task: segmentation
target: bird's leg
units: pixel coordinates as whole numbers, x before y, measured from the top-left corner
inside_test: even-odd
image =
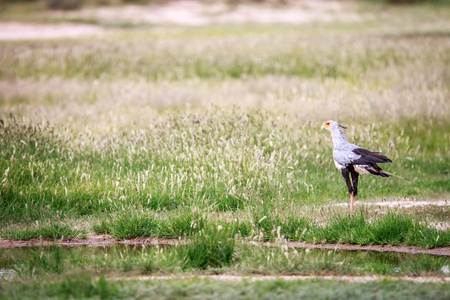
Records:
[[[350,211],[351,215],[353,213],[353,209],[355,198],[353,194],[353,191],[350,195]]]
[[[358,173],[355,171],[351,171],[351,174],[353,186],[353,192],[351,195],[351,202],[350,207],[351,205],[351,211],[352,211],[357,194],[358,179],[359,173]]]
[[[346,168],[342,168],[341,171],[343,177],[347,185],[349,194],[350,194],[350,213],[352,213],[354,200],[353,199],[353,188],[350,179],[350,173],[348,169]]]
[[[355,196],[352,192],[351,199],[350,201],[352,202],[350,204],[351,212],[353,211],[353,207],[356,199],[356,194]]]

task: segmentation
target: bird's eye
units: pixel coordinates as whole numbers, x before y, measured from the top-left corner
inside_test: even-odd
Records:
[[[326,125],[330,125],[330,122],[327,122]]]

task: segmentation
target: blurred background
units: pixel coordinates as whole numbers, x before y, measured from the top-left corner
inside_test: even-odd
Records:
[[[108,132],[114,127],[144,126],[150,117],[159,116],[165,112],[200,112],[214,105],[225,109],[237,105],[242,108],[265,109],[282,114],[287,114],[302,124],[333,118],[349,122],[356,117],[368,120],[427,118],[445,119],[448,114],[450,8],[447,0],[337,1],[289,1],[285,0],[259,1],[200,1],[38,0],[2,0],[0,8],[0,116],[13,114],[63,123],[68,126],[80,129],[80,123],[91,127],[100,132]]]

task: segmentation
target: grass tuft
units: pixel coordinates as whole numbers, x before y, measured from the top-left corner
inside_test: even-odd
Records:
[[[313,219],[290,216],[282,216],[275,214],[268,214],[264,216],[259,214],[255,214],[253,219],[254,229],[251,234],[256,234],[264,240],[274,241],[281,238],[286,238],[293,241],[303,241],[317,243],[346,243],[366,245],[368,244],[413,245],[429,248],[442,247],[450,245],[450,232],[431,228],[422,219],[414,219],[409,216],[393,212],[389,212],[385,215],[379,215],[372,217],[362,210],[353,216],[346,214],[335,213],[330,216],[330,220],[320,224],[317,220]],[[245,233],[248,237],[248,227],[244,222],[241,234]]]
[[[178,254],[184,262],[183,269],[198,269],[203,270],[207,268],[220,268],[225,267],[236,261],[235,250],[236,241],[234,237],[230,237],[227,227],[220,226],[209,226],[195,235],[188,241],[186,246],[177,247]]]
[[[7,239],[20,240],[28,240],[34,238],[58,239],[65,238],[71,238],[79,236],[82,232],[74,229],[67,225],[55,223],[47,226],[39,226],[36,228],[26,228],[22,230],[15,230],[11,229],[6,231],[7,232],[2,233],[2,237]]]

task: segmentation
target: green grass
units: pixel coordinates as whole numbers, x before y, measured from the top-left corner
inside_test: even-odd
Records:
[[[47,226],[40,226],[38,223],[37,228],[27,228],[23,230],[14,230],[6,231],[3,235],[3,237],[8,239],[23,240],[28,240],[33,238],[56,239],[67,238],[71,238],[79,236],[82,232],[73,229],[67,225],[63,225],[55,223]]]
[[[329,221],[324,225],[324,218],[318,220],[307,218],[299,218],[294,216],[266,215],[258,214],[254,216],[252,227],[255,228],[254,233],[258,233],[264,240],[269,240],[273,241],[282,236],[290,240],[297,241],[297,240],[317,243],[346,243],[366,245],[369,244],[412,245],[416,245],[429,248],[448,246],[450,245],[450,237],[449,232],[435,229],[429,227],[418,219],[413,219],[409,216],[399,215],[394,212],[388,212],[387,215],[371,216],[362,210],[352,218],[347,215],[332,214]],[[244,225],[243,231],[246,232],[247,226]]]
[[[332,164],[329,138],[325,133],[308,126],[297,128],[297,132],[291,132],[292,126],[272,131],[270,122],[261,122],[264,115],[254,114],[253,119],[244,122],[239,128],[233,125],[246,115],[227,114],[220,121],[209,112],[201,123],[192,127],[193,118],[182,124],[182,117],[170,120],[160,128],[149,128],[140,134],[125,132],[98,140],[91,140],[87,146],[85,140],[66,141],[71,137],[53,133],[54,127],[33,125],[9,124],[1,128],[2,144],[3,148],[1,166],[6,175],[2,183],[3,207],[4,217],[25,216],[32,220],[39,218],[46,210],[58,211],[79,216],[119,210],[136,204],[145,209],[177,209],[181,206],[197,206],[206,199],[220,210],[244,209],[250,203],[280,199],[306,204],[323,202],[337,195],[342,198],[346,195],[342,179]],[[445,144],[434,148],[434,155],[410,149],[412,143],[399,135],[396,148],[389,150],[387,155],[398,161],[394,164],[385,166],[390,171],[412,179],[412,184],[394,178],[386,180],[364,176],[361,181],[361,197],[428,195],[449,192],[449,185],[445,183],[448,176],[443,172],[448,164]],[[377,143],[387,145],[395,129],[376,128],[372,130],[379,136]],[[325,139],[307,144],[307,151],[298,143],[303,137],[295,138],[300,134]],[[368,183],[382,187],[377,189],[369,188]],[[412,163],[404,156],[414,156]],[[447,126],[447,123],[438,123],[436,127]],[[377,147],[368,141],[368,148]],[[311,172],[316,168],[320,168],[320,172]],[[33,199],[29,204],[25,199]]]
[[[295,216],[285,212],[277,214],[260,212],[255,212],[251,218],[246,219],[242,216],[240,221],[220,221],[221,226],[227,226],[223,231],[228,231],[229,235],[239,234],[244,237],[258,237],[265,241],[274,241],[282,237],[292,241],[299,241],[327,243],[346,243],[366,245],[370,244],[391,245],[414,245],[429,248],[441,247],[450,245],[450,233],[446,231],[432,228],[424,218],[413,218],[409,215],[398,214],[391,210],[385,215],[372,215],[362,209],[355,216],[351,217],[346,214],[333,213],[325,218],[312,218]],[[208,224],[217,224],[217,218],[208,219],[196,217],[187,212],[180,211],[176,216],[172,215],[168,219],[160,218],[155,220],[152,216],[136,216],[136,211],[129,214],[123,214],[117,218],[111,218],[110,222],[104,221],[95,225],[93,229],[98,234],[108,234],[118,239],[142,237],[167,237],[190,236],[194,235],[203,229]]]
[[[157,214],[145,214],[141,212],[131,211],[130,213],[124,212],[117,216],[113,215],[107,219],[101,218],[99,223],[93,225],[93,232],[100,234],[108,234],[117,239],[127,239],[139,237],[147,237],[156,236],[164,238],[173,238],[186,236],[199,231],[205,227],[206,219],[202,216],[185,209],[174,211],[164,218],[161,217]]]
[[[230,237],[226,227],[225,228],[219,227],[213,227],[203,231],[201,231],[185,246],[178,247],[178,255],[184,259],[184,269],[198,269],[202,270],[208,268],[217,268],[226,267],[236,260],[235,247],[236,242],[234,237]]]
[[[273,128],[275,117],[269,113],[254,112],[250,115],[237,111],[233,113],[217,110],[203,115],[174,116],[159,124],[137,132],[133,130],[101,137],[80,137],[57,131],[54,126],[45,123],[27,124],[15,119],[6,120],[0,130],[2,151],[0,165],[4,173],[1,185],[0,222],[5,223],[29,224],[33,222],[54,222],[63,218],[96,217],[99,221],[93,228],[96,233],[106,232],[119,239],[143,236],[175,237],[189,235],[201,229],[206,222],[218,222],[214,217],[229,213],[232,218],[250,221],[267,234],[281,225],[281,220],[291,222],[288,227],[283,226],[283,235],[297,240],[304,228],[308,228],[308,234],[302,238],[311,241],[393,244],[410,244],[432,247],[449,245],[448,234],[419,225],[420,219],[410,219],[400,216],[372,216],[371,212],[361,214],[361,219],[338,216],[327,228],[310,231],[315,220],[303,220],[306,207],[344,200],[348,198],[343,180],[333,166],[329,138],[326,133],[307,125],[294,129],[290,123]],[[387,127],[373,125],[357,135],[356,139],[372,148],[395,143],[386,154],[396,162],[386,167],[389,171],[413,179],[409,182],[394,178],[385,180],[366,176],[361,178],[360,199],[403,196],[446,195],[450,190],[445,170],[449,163],[446,145],[433,142],[448,135],[439,128],[448,126],[444,120],[426,125],[426,135],[414,134],[414,141],[398,127]],[[26,229],[2,233],[6,237],[62,237],[64,233],[47,234]],[[409,121],[408,129],[418,131],[423,125]],[[280,212],[261,222],[257,222],[268,212]],[[421,152],[415,145],[430,145]],[[373,133],[378,134],[375,142],[368,137]],[[311,141],[303,145],[299,144],[303,139]],[[244,223],[244,232],[248,233],[248,225]],[[289,208],[299,215],[288,213]],[[341,238],[344,231],[348,237]],[[366,219],[375,217],[370,223]]]
[[[50,282],[43,284],[32,284],[14,283],[2,284],[1,296],[9,298],[19,297],[23,299],[46,298],[79,299],[96,299],[100,298],[117,299],[139,296],[149,299],[174,298],[197,299],[296,299],[300,298],[305,299],[379,299],[383,298],[410,299],[441,299],[449,297],[448,284],[442,283],[418,283],[412,284],[407,281],[387,281],[360,283],[353,283],[342,281],[312,280],[296,281],[287,281],[277,280],[270,282],[222,282],[214,280],[186,279],[179,279],[159,281],[111,281],[100,278],[81,277],[77,279],[67,279],[62,282]]]

